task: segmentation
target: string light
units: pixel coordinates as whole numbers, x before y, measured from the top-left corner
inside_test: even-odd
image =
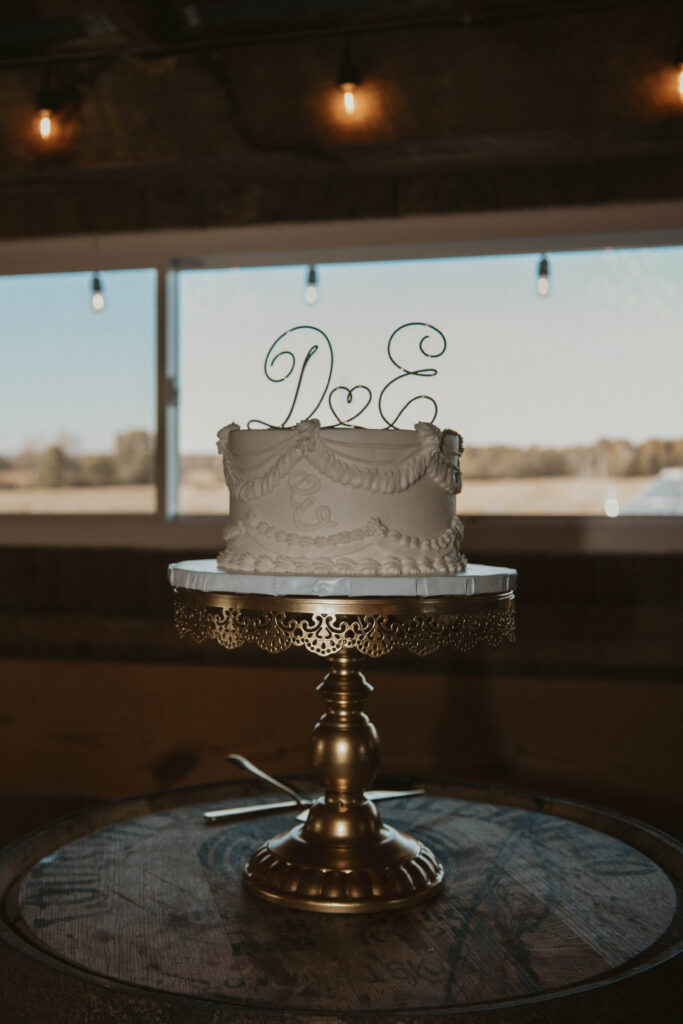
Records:
[[[316,303],[318,297],[317,276],[315,266],[311,265],[309,269],[307,280],[307,285],[305,291],[305,300],[307,304],[312,305]]]
[[[102,288],[99,272],[93,274],[92,285],[91,303],[92,309],[96,312],[100,312],[104,311],[106,304]]]
[[[355,114],[355,84],[350,82],[346,82],[341,85],[343,93],[343,99],[345,112],[350,115]]]
[[[338,75],[338,85],[342,93],[343,99],[344,109],[347,115],[354,115],[356,107],[355,91],[360,82],[360,76],[357,68],[351,59],[350,52],[350,41],[347,37],[345,44],[344,54],[341,66]]]
[[[47,65],[40,89],[36,106],[37,110],[37,128],[41,139],[45,141],[53,137],[55,126],[54,121],[59,105],[54,85],[54,73],[52,65]]]
[[[53,112],[47,108],[42,108],[38,110],[39,122],[39,133],[42,139],[48,139],[52,132],[52,120]]]
[[[680,100],[683,102],[683,35],[681,35],[675,53],[673,62],[677,73],[677,86]]]
[[[614,497],[610,497],[605,500],[604,505],[604,512],[607,517],[611,518],[615,518],[619,516],[620,508],[618,499]]]
[[[544,297],[548,295],[550,291],[550,268],[549,261],[544,253],[542,254],[538,265],[537,278],[537,291],[540,296]]]

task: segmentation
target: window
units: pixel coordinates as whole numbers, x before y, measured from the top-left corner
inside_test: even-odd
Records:
[[[66,273],[0,277],[0,366],[0,514],[150,514],[156,510],[154,460],[156,425],[156,273],[151,269],[114,271],[100,275],[106,310],[97,313],[92,307],[92,274]]]
[[[679,514],[683,512],[683,416],[681,412],[683,289],[683,247],[563,252],[550,258],[550,295],[541,298],[536,288],[539,254],[324,264],[317,268],[317,301],[309,306],[305,300],[307,266],[188,270],[180,274],[180,513],[225,514],[228,499],[215,449],[216,429],[228,422],[290,425],[314,412],[325,425],[352,415],[356,426],[381,427],[413,399],[395,425],[407,427],[435,415],[438,426],[455,428],[465,436],[464,487],[457,506],[464,515],[578,515]],[[392,356],[401,366],[431,376],[410,375],[381,391],[401,371],[390,362],[387,345],[393,333]],[[288,331],[273,350],[268,375],[263,366],[273,342]],[[306,354],[314,346],[317,350],[300,376]]]
[[[683,547],[680,398],[683,235],[670,227],[683,219],[683,203],[567,211],[531,211],[330,224],[281,225],[124,235],[93,239],[52,239],[0,242],[0,543],[160,546],[174,552],[217,549],[229,500],[215,452],[215,432],[228,421],[282,423],[292,406],[292,380],[278,383],[264,376],[265,355],[278,336],[293,327],[312,327],[328,336],[335,352],[333,375],[315,415],[331,423],[330,391],[367,385],[373,399],[354,423],[377,427],[379,395],[398,370],[386,357],[390,334],[408,322],[428,323],[444,333],[448,349],[437,358],[438,338],[426,344],[433,378],[413,375],[383,394],[389,420],[410,396],[432,394],[440,407],[436,421],[465,435],[464,488],[457,507],[466,517],[469,553],[537,551],[680,551]],[[90,309],[95,250],[107,305],[103,314]],[[550,296],[539,297],[536,288],[540,254],[546,250],[550,263]],[[425,400],[411,404],[397,426],[432,417]],[[311,415],[318,399],[302,392],[288,422]],[[318,301],[309,306],[304,298],[311,262],[317,266]]]

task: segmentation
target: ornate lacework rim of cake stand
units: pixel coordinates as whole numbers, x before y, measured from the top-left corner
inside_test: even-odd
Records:
[[[466,595],[444,595],[433,597],[371,597],[353,598],[221,593],[175,588],[175,621],[178,634],[199,643],[214,640],[227,649],[234,649],[251,642],[268,653],[279,653],[299,646],[317,655],[328,656],[347,650],[356,650],[361,656],[378,657],[401,648],[420,655],[427,655],[445,646],[464,652],[482,644],[493,646],[515,639],[514,593],[510,590],[494,594]]]

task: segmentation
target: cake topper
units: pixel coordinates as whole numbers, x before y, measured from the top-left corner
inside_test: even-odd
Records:
[[[318,377],[322,369],[322,377],[325,381],[319,399],[310,411],[303,413],[301,409],[297,411],[294,422],[312,418],[322,403],[329,387],[333,371],[334,359],[332,346],[328,337],[322,330],[311,326],[301,325],[286,331],[277,338],[269,348],[264,364],[264,371],[268,380],[278,383],[288,380],[294,372],[299,361],[292,348],[301,348],[294,342],[303,341],[303,350],[307,347],[305,338],[298,339],[293,338],[281,345],[288,336],[294,336],[298,332],[309,331],[323,339],[324,345],[318,340],[310,340],[307,348],[301,360],[292,401],[284,420],[278,426],[259,419],[248,420],[247,427],[251,430],[254,425],[273,428],[289,426],[298,405],[303,405],[300,399],[302,385],[309,369],[318,369]],[[318,352],[322,353],[316,368],[312,365]]]
[[[294,390],[287,414],[279,425],[260,419],[249,419],[247,427],[285,428],[313,417],[327,397],[327,406],[334,420],[326,426],[343,427],[359,426],[355,422],[373,402],[373,392],[366,384],[359,384],[349,387],[337,385],[330,389],[334,367],[334,353],[329,337],[321,329],[308,325],[299,325],[282,333],[269,348],[264,364],[264,371],[269,382],[282,383],[291,379]],[[388,411],[394,393],[400,394],[400,382],[413,377],[434,377],[438,372],[435,367],[415,367],[418,358],[435,359],[443,355],[447,347],[445,336],[439,329],[427,323],[409,322],[397,327],[389,338],[386,348],[388,359],[400,372],[384,385],[378,395],[377,410],[387,429],[398,429],[397,423],[414,402],[425,401],[431,406],[431,418],[421,417],[423,422],[434,423],[438,412],[438,405],[433,396],[422,394],[410,396],[393,416]]]

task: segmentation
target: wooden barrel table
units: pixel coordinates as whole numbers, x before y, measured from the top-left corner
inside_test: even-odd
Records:
[[[0,858],[3,911],[0,926],[0,1020],[5,1024],[205,1024],[277,1022],[292,1024],[409,1024],[503,1024],[507,1022],[664,1022],[681,1020],[681,961],[683,848],[671,838],[632,820],[580,804],[505,789],[429,781],[427,795],[383,805],[386,819],[428,842],[445,866],[448,877],[442,894],[414,908],[353,916],[310,913],[278,907],[250,895],[241,885],[242,868],[252,850],[279,828],[291,827],[292,811],[212,826],[202,819],[205,809],[273,800],[249,780],[173,791],[124,801],[70,817],[9,847]]]

